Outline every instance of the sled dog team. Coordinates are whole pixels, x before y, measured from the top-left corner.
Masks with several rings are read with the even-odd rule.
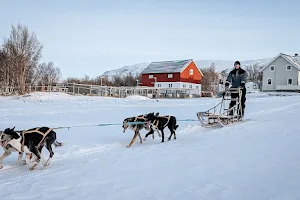
[[[14,126],[14,128],[8,128],[3,131],[0,131],[0,144],[3,148],[4,152],[0,158],[0,169],[3,168],[2,161],[7,157],[13,152],[18,152],[19,156],[17,161],[19,164],[23,164],[30,165],[30,170],[35,169],[41,161],[44,169],[49,165],[54,153],[52,149],[52,143],[55,147],[59,147],[63,145],[63,143],[56,141],[56,132],[52,129],[48,127],[43,127],[35,128],[23,131],[16,131]],[[144,142],[150,134],[154,140],[154,132],[156,131],[161,138],[162,136],[162,142],[164,142],[164,130],[167,126],[171,133],[167,140],[171,140],[172,134],[176,140],[176,130],[178,127],[175,116],[159,116],[159,113],[150,113],[148,114],[142,115],[135,117],[131,117],[124,119],[122,127],[124,133],[128,127],[129,128],[134,131],[134,135],[131,141],[127,147],[130,147],[134,142],[137,136],[139,137],[141,143],[142,143],[142,139],[140,134],[140,130],[145,129],[149,132],[144,136]],[[48,150],[50,154],[47,160],[44,159],[41,152],[44,147]],[[25,160],[21,160],[25,152]]]

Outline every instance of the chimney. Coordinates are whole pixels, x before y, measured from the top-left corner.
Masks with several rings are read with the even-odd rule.
[[[295,53],[295,56],[298,56],[298,53]]]

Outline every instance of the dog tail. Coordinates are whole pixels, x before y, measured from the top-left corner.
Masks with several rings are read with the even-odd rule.
[[[59,143],[56,139],[54,143],[55,147],[60,147],[64,145],[64,143],[60,142]]]
[[[179,126],[180,125],[175,125],[175,129],[174,127],[175,131]]]

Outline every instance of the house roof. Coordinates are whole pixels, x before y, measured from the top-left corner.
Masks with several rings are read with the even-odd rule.
[[[188,60],[178,60],[170,61],[152,62],[142,73],[142,74],[159,73],[176,73],[181,72],[194,60],[190,59],[186,59]]]
[[[274,58],[264,67],[259,71],[261,72],[266,68],[274,61],[278,58],[281,57],[285,59],[286,60],[300,71],[300,56],[293,56],[281,53],[279,54]]]

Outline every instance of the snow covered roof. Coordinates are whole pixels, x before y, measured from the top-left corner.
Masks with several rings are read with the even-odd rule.
[[[152,62],[143,72],[142,70],[142,74],[157,73],[175,73],[183,71],[192,61],[192,59],[189,59],[185,60],[178,60],[170,61]]]
[[[291,64],[299,70],[300,70],[300,56],[293,56],[281,53],[278,55],[273,59],[264,67],[259,71],[261,72],[267,67],[274,61],[279,57],[281,57],[288,61]]]

